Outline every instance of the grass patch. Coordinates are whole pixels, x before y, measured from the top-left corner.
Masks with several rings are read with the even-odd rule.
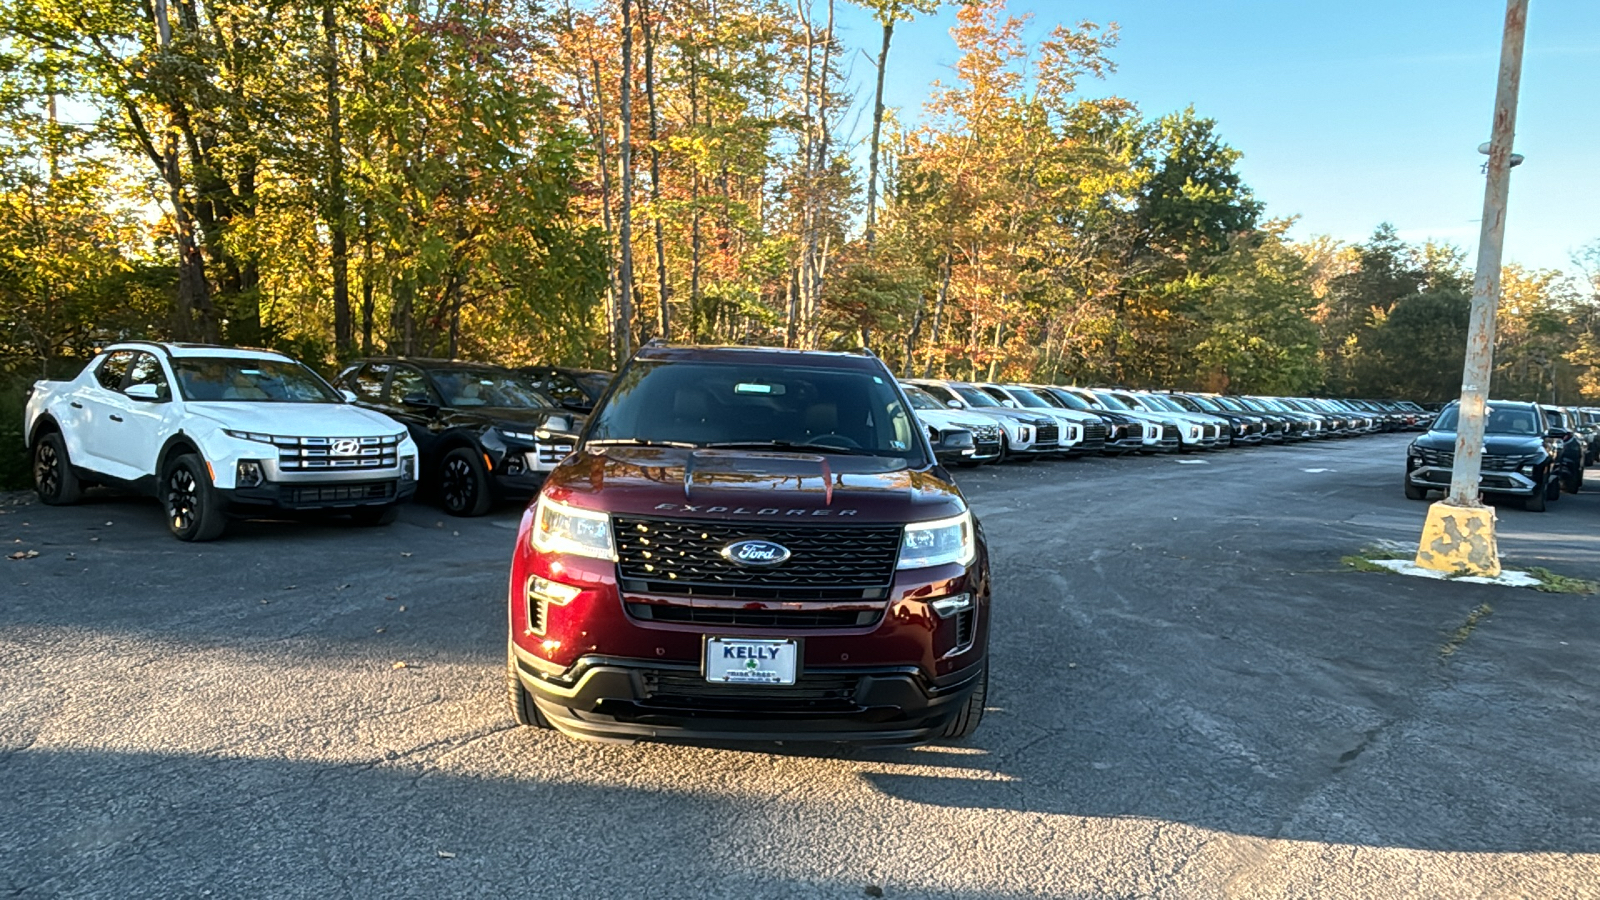
[[[1540,583],[1534,588],[1540,592],[1588,595],[1600,593],[1600,584],[1591,581],[1563,576],[1541,567],[1533,567],[1526,570],[1528,574],[1537,579]]]
[[[1465,622],[1452,633],[1447,641],[1441,648],[1440,653],[1443,658],[1448,659],[1467,641],[1483,619],[1492,614],[1493,610],[1489,604],[1485,603],[1475,608],[1468,616]]]
[[[1376,560],[1408,560],[1413,558],[1414,553],[1389,546],[1367,545],[1355,554],[1341,557],[1341,563],[1347,567],[1362,572],[1392,572],[1392,570],[1375,564]]]
[[[1376,564],[1366,557],[1358,555],[1348,555],[1341,558],[1341,563],[1350,568],[1362,572],[1390,572],[1391,570]]]

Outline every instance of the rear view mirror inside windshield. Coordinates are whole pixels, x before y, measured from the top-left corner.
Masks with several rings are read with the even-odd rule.
[[[768,384],[752,382],[735,383],[734,389],[735,393],[773,396],[786,394],[785,386],[781,384]]]

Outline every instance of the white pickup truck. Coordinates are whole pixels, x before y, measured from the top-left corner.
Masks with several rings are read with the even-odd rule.
[[[130,341],[107,346],[71,381],[36,381],[27,400],[24,429],[31,455],[36,493],[44,503],[58,505],[76,502],[85,486],[97,484],[136,490],[162,500],[171,532],[182,541],[205,541],[221,536],[230,514],[258,510],[327,510],[350,513],[358,523],[376,525],[392,521],[396,504],[415,493],[418,449],[404,427],[382,414],[358,408],[309,368],[281,353],[200,345]]]

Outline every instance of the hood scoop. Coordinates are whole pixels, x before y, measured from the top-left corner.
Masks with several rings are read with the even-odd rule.
[[[766,453],[756,456],[743,452],[697,450],[688,454],[684,462],[683,481],[685,499],[689,502],[703,501],[712,502],[725,495],[769,492],[776,498],[781,494],[787,503],[798,494],[821,500],[824,506],[831,504],[835,477],[825,457],[819,455]]]

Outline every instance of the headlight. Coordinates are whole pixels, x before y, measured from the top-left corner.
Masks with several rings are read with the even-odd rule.
[[[616,560],[608,515],[562,504],[541,495],[536,506],[530,540],[532,548],[541,552],[558,552],[612,561]]]
[[[535,436],[533,433],[498,429],[503,437],[507,438],[531,443],[535,441]]]
[[[274,443],[274,438],[272,435],[235,430],[224,430],[225,435],[236,439],[267,443]]]
[[[958,516],[934,521],[906,525],[897,569],[915,569],[950,563],[967,566],[976,558],[974,528],[970,512],[964,512]]]

